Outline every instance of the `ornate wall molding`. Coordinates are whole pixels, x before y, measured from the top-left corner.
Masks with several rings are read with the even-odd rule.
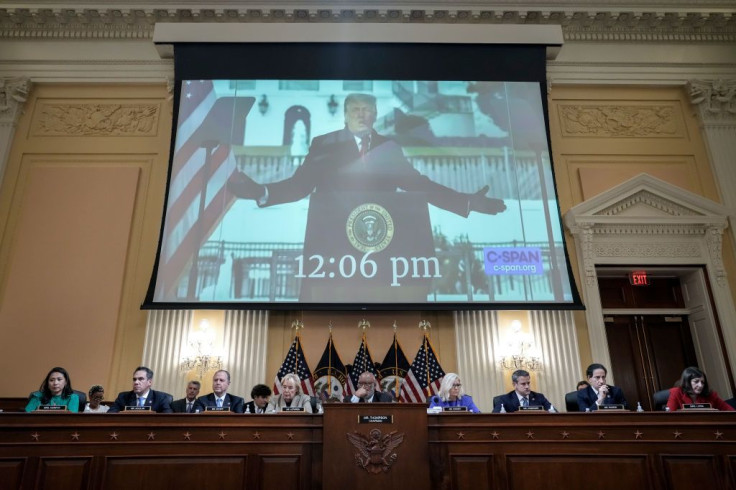
[[[377,8],[346,8],[346,4],[335,8],[300,8],[296,7],[264,9],[257,5],[252,8],[243,7],[242,2],[235,8],[203,8],[199,9],[155,8],[110,9],[102,8],[16,8],[0,9],[0,38],[129,39],[151,39],[156,22],[316,23],[368,23],[557,24],[562,25],[565,40],[583,42],[685,42],[736,43],[736,14],[712,7],[712,2],[699,9],[691,3],[684,7],[690,11],[645,11],[650,5],[643,5],[642,11],[632,12],[626,4],[622,10],[581,12],[571,5],[571,10],[560,10],[560,1],[545,8],[536,5],[531,9],[508,10],[493,10],[489,2],[477,2],[473,5],[448,9],[449,4],[444,1],[438,9],[402,6]],[[670,2],[667,10],[675,10]]]
[[[679,205],[647,191],[642,191],[621,202],[595,213],[601,216],[612,216],[620,214],[632,207],[641,204],[660,211],[672,216],[692,216],[696,214],[690,209]]]
[[[675,117],[676,113],[675,109],[670,105],[578,105],[560,104],[559,111],[563,134],[567,136],[614,137],[675,137],[680,131],[679,124]]]
[[[25,78],[0,78],[0,126],[15,126],[24,106],[31,88],[31,84],[29,80]]]
[[[729,80],[694,80],[689,82],[687,87],[692,104],[699,108],[701,117],[704,123],[725,123],[736,124],[736,79]]]
[[[160,113],[160,104],[118,104],[102,103],[80,104],[65,104],[43,103],[39,110],[38,120],[33,131],[34,136],[151,136],[155,135]]]

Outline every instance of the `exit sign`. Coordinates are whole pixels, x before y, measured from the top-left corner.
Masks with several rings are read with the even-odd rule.
[[[630,283],[635,286],[645,286],[650,284],[648,276],[646,271],[642,270],[632,271],[629,274]]]

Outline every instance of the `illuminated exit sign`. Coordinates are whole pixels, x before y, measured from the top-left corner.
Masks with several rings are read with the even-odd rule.
[[[642,270],[632,271],[629,274],[630,283],[635,286],[645,286],[650,284],[648,276],[646,271]]]

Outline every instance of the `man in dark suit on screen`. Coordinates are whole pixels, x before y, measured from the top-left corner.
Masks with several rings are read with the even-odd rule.
[[[228,181],[228,189],[237,197],[254,200],[262,207],[297,201],[310,196],[304,251],[305,260],[317,256],[314,264],[306,263],[300,295],[302,301],[339,301],[342,291],[361,289],[362,298],[396,301],[396,296],[410,300],[426,301],[431,276],[402,278],[400,285],[391,274],[390,257],[426,258],[435,256],[427,203],[465,217],[472,211],[487,214],[498,214],[507,208],[502,200],[486,197],[489,187],[485,186],[474,193],[462,193],[435,182],[418,172],[405,157],[401,148],[396,142],[377,133],[373,128],[377,115],[376,98],[367,94],[351,94],[346,97],[344,106],[345,128],[315,138],[302,165],[288,179],[263,185],[238,171]],[[342,283],[337,270],[329,266],[347,255],[356,255],[370,253],[377,265],[375,275],[363,278],[356,274]],[[313,277],[318,274],[331,272],[333,280]],[[325,269],[313,270],[321,261],[325,264]]]
[[[118,413],[131,409],[148,410],[159,413],[173,413],[170,404],[173,398],[170,394],[164,392],[151,390],[154,374],[152,370],[144,366],[140,366],[134,371],[133,378],[133,390],[128,392],[120,392],[112,406],[107,413]]]
[[[244,398],[227,393],[230,383],[230,373],[225,370],[218,370],[213,376],[213,393],[198,398],[194,405],[194,409],[195,413],[204,412],[208,410],[217,410],[228,411],[236,413],[243,413],[244,409]]]
[[[502,408],[508,413],[514,412],[520,410],[520,407],[536,407],[541,406],[546,411],[554,411],[553,407],[543,394],[531,391],[530,373],[525,370],[517,370],[512,373],[512,383],[514,390],[506,394],[497,397],[494,404],[493,413],[500,413]]]

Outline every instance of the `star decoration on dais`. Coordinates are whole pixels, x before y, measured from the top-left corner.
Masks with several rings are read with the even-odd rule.
[[[224,440],[227,435],[228,434],[223,431],[221,431],[218,435],[220,439]]]
[[[110,438],[110,440],[115,440],[117,441],[119,437],[119,434],[116,432],[112,432],[114,433],[109,434]]]
[[[257,431],[253,433],[253,439],[260,440],[261,436],[261,433]]]
[[[673,433],[675,439],[680,439],[683,433],[677,430]]]
[[[187,440],[191,441],[191,435],[192,435],[188,430],[187,432],[183,434],[184,439]]]
[[[457,434],[457,438],[460,439],[464,440],[465,436],[465,433],[463,432],[458,432]]]
[[[564,431],[560,433],[562,437],[562,439],[568,439],[570,435],[570,433],[566,431]]]
[[[40,439],[40,434],[37,432],[35,432],[31,434],[31,436],[35,441],[39,441]]]
[[[635,435],[635,439],[642,439],[643,433],[642,431],[636,430],[634,434]]]
[[[80,439],[80,435],[76,430],[75,432],[71,434],[72,441],[73,440],[79,441]]]
[[[530,439],[534,439],[534,432],[530,430],[529,429],[526,433],[527,438]]]
[[[147,434],[148,440],[155,440],[155,438],[156,434],[154,432],[150,432]]]

